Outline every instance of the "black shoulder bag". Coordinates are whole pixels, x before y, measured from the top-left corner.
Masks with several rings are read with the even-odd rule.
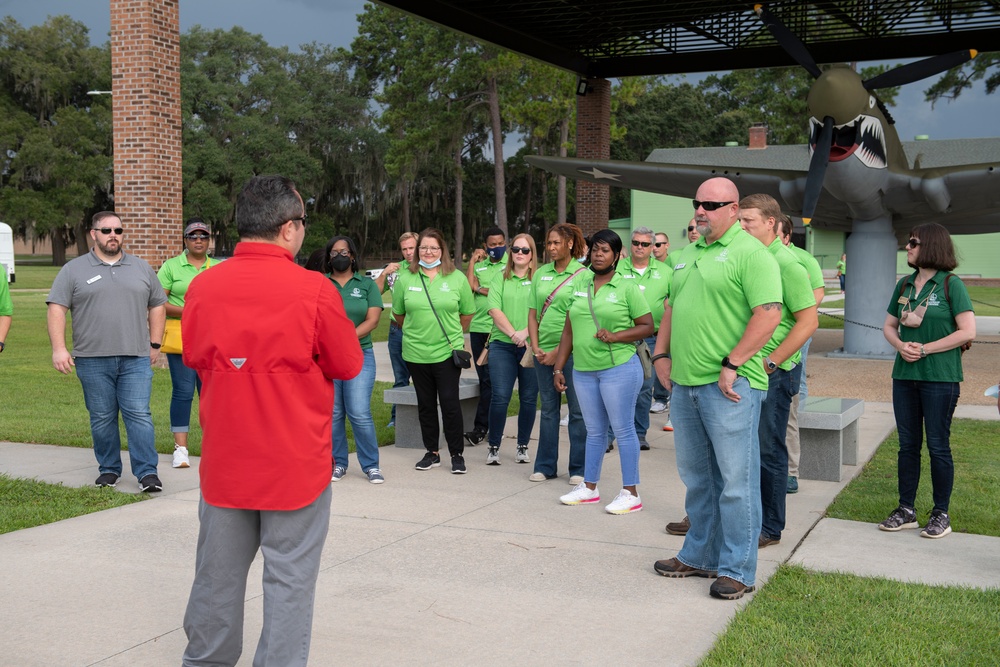
[[[466,369],[471,367],[472,354],[464,349],[452,349],[452,360],[456,367]],[[424,276],[418,269],[424,289],[433,313],[441,328],[449,347],[451,346],[449,337],[435,309],[429,293],[429,289]]]

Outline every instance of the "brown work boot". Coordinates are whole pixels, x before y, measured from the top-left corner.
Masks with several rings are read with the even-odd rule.
[[[692,576],[697,576],[707,578],[713,578],[717,576],[717,572],[691,567],[683,563],[675,557],[667,560],[659,560],[654,563],[654,570],[663,576],[673,578],[680,578]]]
[[[681,522],[671,522],[666,525],[665,529],[668,534],[682,536],[686,535],[690,527],[689,517],[685,516]]]
[[[746,593],[750,593],[755,590],[755,586],[747,586],[727,576],[723,576],[718,578],[711,586],[710,591],[711,596],[722,599],[733,600],[742,598]]]
[[[760,533],[758,541],[758,547],[759,549],[774,545],[780,544],[780,538],[777,538]]]

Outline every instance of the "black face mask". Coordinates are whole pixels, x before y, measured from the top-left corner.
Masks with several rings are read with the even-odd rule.
[[[351,266],[352,262],[352,258],[348,256],[343,256],[338,254],[330,259],[330,265],[332,270],[338,272],[343,272],[348,270]]]
[[[589,267],[591,271],[598,275],[605,275],[612,272],[616,270],[616,264],[612,262],[609,266],[602,270],[598,270],[592,265]]]

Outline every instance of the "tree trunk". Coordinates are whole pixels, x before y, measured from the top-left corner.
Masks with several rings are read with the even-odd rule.
[[[488,83],[488,95],[494,158],[496,206],[496,218],[497,226],[504,232],[505,236],[508,235],[508,224],[506,206],[505,181],[503,153],[503,140],[498,89],[496,77],[491,76]]]
[[[63,266],[66,262],[66,240],[64,236],[64,230],[54,230],[50,235],[52,250],[52,264],[55,266]]]
[[[557,177],[557,223],[565,223],[567,206],[566,197],[566,177],[561,175]],[[559,157],[567,157],[567,147],[569,131],[569,118],[563,118],[560,124],[560,140]]]
[[[526,183],[525,207],[524,214],[523,233],[530,234],[530,228],[532,209],[532,203],[533,183],[535,179],[535,169],[528,169],[526,172],[527,185]]]
[[[464,225],[463,218],[463,179],[462,156],[462,147],[460,143],[454,152],[455,168],[455,202],[454,263],[461,271],[463,264]]]
[[[411,232],[410,209],[410,198],[409,181],[404,179],[402,186],[402,195],[401,199],[403,222],[404,232]]]
[[[90,227],[89,220],[87,221],[81,221],[76,224],[75,231],[76,244],[78,252],[78,256],[82,256],[89,252],[88,237],[88,232]]]

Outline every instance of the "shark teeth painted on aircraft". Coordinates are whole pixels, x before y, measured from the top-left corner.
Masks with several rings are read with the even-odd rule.
[[[839,162],[853,155],[869,168],[880,169],[887,169],[887,150],[882,122],[878,118],[862,114],[851,121],[840,125],[834,126],[829,158],[830,162]],[[812,156],[823,125],[814,117],[810,121],[810,135],[809,152]]]
[[[855,151],[855,155],[862,163],[871,168],[880,169],[887,169],[887,152],[882,124],[878,119],[870,116],[863,115],[859,117],[860,125],[858,129],[858,140],[859,148]]]

